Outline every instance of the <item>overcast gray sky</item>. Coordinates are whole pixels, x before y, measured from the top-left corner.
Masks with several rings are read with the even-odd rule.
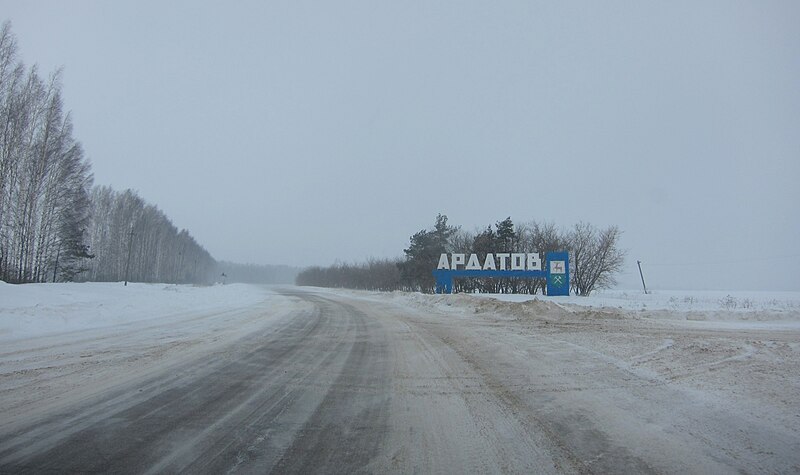
[[[800,1],[471,2],[467,1],[339,2],[8,1],[0,0],[1,20],[11,20],[25,63],[38,63],[45,74],[64,66],[63,93],[79,139],[93,164],[95,183],[134,189],[194,235],[217,259],[302,266],[401,255],[411,233],[430,226],[439,211],[469,230],[504,219],[552,221],[567,226],[583,219],[599,226],[619,224],[628,256],[622,287],[640,286],[635,260],[641,259],[651,288],[767,289],[800,290]]]

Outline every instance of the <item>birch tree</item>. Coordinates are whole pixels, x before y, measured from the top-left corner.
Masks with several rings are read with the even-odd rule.
[[[79,260],[90,258],[84,240],[89,213],[88,192],[92,179],[88,162],[79,143],[73,137],[70,115],[64,113],[59,70],[46,81],[41,80],[36,67],[26,68],[17,58],[15,39],[7,22],[0,30],[0,279],[12,282],[34,282],[69,279],[81,270]]]
[[[216,262],[211,256],[191,235],[188,230],[178,230],[164,212],[154,205],[148,203],[131,190],[118,192],[108,187],[96,187],[91,194],[92,217],[88,233],[91,249],[95,256],[86,274],[86,280],[99,281],[120,281],[124,279],[141,282],[182,283],[205,283],[212,279],[216,268]]]

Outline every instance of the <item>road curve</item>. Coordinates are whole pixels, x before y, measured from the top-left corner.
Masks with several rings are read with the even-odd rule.
[[[219,473],[241,469],[247,472],[277,471],[282,472],[337,471],[350,472],[368,464],[386,434],[389,376],[387,335],[377,323],[352,306],[304,294],[314,307],[238,341],[223,352],[194,359],[134,385],[123,385],[36,422],[0,435],[0,472],[70,472],[164,473],[181,471]]]
[[[713,404],[648,376],[632,372],[587,349],[548,338],[545,334],[521,334],[501,323],[467,318],[455,322],[379,302],[299,289],[283,289],[281,295],[295,303],[294,310],[258,325],[259,312],[269,313],[269,308],[253,309],[248,317],[252,330],[229,343],[165,360],[151,370],[116,379],[64,404],[30,403],[0,420],[0,473],[82,472],[149,473],[629,473],[760,471],[785,471],[797,466],[796,440],[784,431],[713,408]],[[108,337],[114,347],[124,346],[130,335]],[[49,350],[60,357],[71,354],[66,346]],[[21,390],[36,390],[36,378]],[[772,456],[758,456],[767,444]]]

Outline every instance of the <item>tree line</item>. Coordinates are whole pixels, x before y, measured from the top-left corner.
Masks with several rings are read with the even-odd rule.
[[[368,290],[385,291],[401,290],[405,289],[401,284],[400,259],[369,259],[364,263],[356,264],[338,263],[327,267],[315,266],[306,268],[299,272],[295,281],[296,285],[336,288],[344,288]]]
[[[81,262],[89,256],[84,234],[91,217],[89,192],[92,182],[90,167],[80,144],[73,136],[70,115],[63,111],[59,70],[43,80],[35,66],[28,68],[17,58],[16,40],[7,21],[0,29],[0,279],[10,282],[39,282],[52,279],[70,279],[80,271]]]
[[[179,231],[165,214],[155,206],[146,202],[131,190],[120,192],[104,186],[94,188],[91,195],[91,219],[87,230],[88,246],[92,253],[92,258],[85,261],[85,266],[76,280],[113,282],[127,280],[139,282],[186,283],[204,283],[212,279],[217,263],[205,249],[184,229]]]
[[[594,289],[611,287],[616,283],[615,276],[623,268],[625,252],[619,248],[620,229],[615,226],[601,228],[582,222],[568,228],[561,228],[552,223],[541,223],[534,221],[517,225],[508,217],[473,233],[449,224],[447,216],[440,213],[431,229],[423,229],[411,236],[403,258],[379,260],[371,260],[363,264],[337,264],[333,266],[307,268],[298,275],[296,284],[386,291],[399,290],[433,293],[436,282],[432,274],[442,253],[476,253],[482,262],[488,253],[509,252],[538,252],[545,253],[566,250],[570,255],[570,283],[572,292],[579,295],[589,295]],[[464,278],[454,281],[454,291],[461,292],[540,294],[546,291],[546,279],[500,278]]]
[[[93,187],[91,168],[80,144],[73,136],[70,115],[64,112],[59,70],[43,80],[36,66],[26,67],[18,57],[17,43],[8,21],[0,29],[0,280],[12,283],[83,280],[197,283],[212,280],[217,263],[186,230],[178,231],[165,214],[130,191],[117,192],[107,187]]]

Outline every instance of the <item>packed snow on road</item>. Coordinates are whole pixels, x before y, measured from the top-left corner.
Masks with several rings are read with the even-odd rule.
[[[798,472],[800,461],[800,292],[793,292],[605,291],[586,298],[507,295],[434,295],[238,285],[201,287],[152,284],[64,284],[0,285],[0,471],[27,469],[155,471],[245,471],[494,472],[560,473],[587,472]]]

